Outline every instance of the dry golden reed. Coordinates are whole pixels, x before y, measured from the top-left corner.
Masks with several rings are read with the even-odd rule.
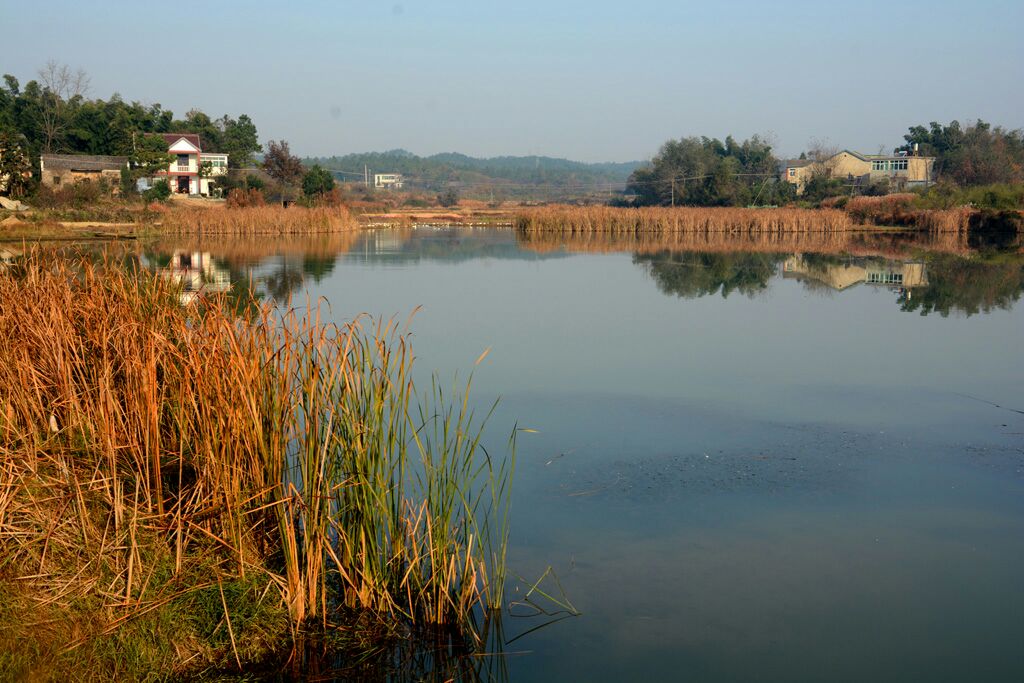
[[[334,232],[358,229],[359,223],[344,206],[303,207],[299,206],[284,207],[277,205],[268,205],[240,208],[214,208],[210,209],[176,208],[166,213],[162,220],[162,232],[173,234],[266,235],[296,235]]]
[[[967,230],[973,209],[933,210],[910,209],[910,201],[915,195],[891,195],[884,197],[862,197],[851,199],[842,210],[835,208],[807,209],[786,207],[778,209],[718,207],[654,207],[626,208],[595,206],[586,207],[554,206],[519,210],[514,217],[514,224],[521,234],[558,234],[575,236],[589,234],[627,235],[639,237],[673,235],[681,233],[782,234],[806,234],[829,233],[861,229],[865,225],[910,227],[937,232],[958,232]]]
[[[263,306],[240,317],[224,298],[201,299],[197,307],[181,307],[176,287],[150,274],[44,257],[36,251],[0,273],[0,580],[61,621],[70,617],[82,599],[96,606],[72,647],[224,577],[248,578],[266,586],[260,599],[280,603],[296,627],[342,605],[403,623],[465,627],[473,610],[494,608],[502,599],[511,463],[482,453],[481,429],[464,394],[437,389],[418,396],[411,379],[412,352],[395,323],[358,321],[339,326],[321,320],[319,308],[284,311]]]

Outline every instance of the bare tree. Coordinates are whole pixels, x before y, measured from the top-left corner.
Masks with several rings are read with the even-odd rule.
[[[808,144],[807,157],[812,161],[811,168],[812,175],[830,178],[839,160],[837,156],[840,152],[839,148],[833,145],[827,140],[812,138]]]
[[[52,152],[55,145],[70,123],[69,111],[70,105],[87,94],[90,84],[90,78],[83,69],[74,70],[66,64],[60,64],[50,59],[38,73],[40,82],[43,88],[40,115],[41,128],[45,139],[44,152]]]

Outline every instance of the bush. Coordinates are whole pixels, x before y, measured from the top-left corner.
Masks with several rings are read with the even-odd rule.
[[[317,165],[313,165],[303,176],[302,185],[303,194],[308,198],[317,196],[321,196],[332,191],[335,187],[335,182],[333,177],[329,171]]]
[[[157,201],[165,201],[170,197],[171,193],[170,185],[166,179],[159,179],[150,188],[142,193],[143,198],[148,202]]]
[[[226,206],[229,208],[243,208],[264,206],[266,202],[263,193],[258,189],[253,188],[247,189],[243,189],[239,188],[231,191],[227,197]]]
[[[459,197],[457,192],[453,189],[450,189],[438,195],[437,200],[440,206],[447,208],[457,206],[459,202]]]

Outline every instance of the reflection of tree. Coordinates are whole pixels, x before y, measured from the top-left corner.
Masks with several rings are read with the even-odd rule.
[[[1024,289],[1024,259],[1019,255],[1002,254],[993,256],[990,260],[977,260],[948,255],[931,255],[928,260],[928,286],[913,289],[910,295],[901,298],[901,308],[905,311],[919,311],[922,316],[937,312],[944,317],[953,312],[962,312],[968,316],[997,309],[1009,309],[1020,297]]]
[[[307,254],[303,256],[302,267],[303,272],[311,276],[315,283],[320,283],[323,278],[333,272],[337,260],[334,254],[321,255]]]
[[[302,265],[294,262],[289,257],[283,257],[278,267],[274,269],[271,273],[263,278],[263,283],[268,293],[276,300],[280,302],[287,300],[291,293],[301,288],[304,280],[304,270]]]
[[[723,298],[734,292],[752,296],[766,289],[770,278],[777,272],[778,264],[785,259],[785,255],[762,253],[710,253],[661,251],[651,254],[634,254],[633,262],[644,267],[653,278],[661,292],[687,298],[695,298],[721,292]]]

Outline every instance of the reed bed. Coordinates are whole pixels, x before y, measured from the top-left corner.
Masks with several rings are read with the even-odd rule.
[[[345,231],[358,229],[359,223],[344,206],[303,207],[299,206],[284,207],[267,205],[250,207],[201,209],[193,208],[175,208],[167,211],[162,220],[162,231],[171,234],[209,234],[238,236],[299,235]]]
[[[268,235],[264,236],[246,235],[233,236],[220,234],[207,235],[183,234],[171,237],[160,236],[145,243],[146,248],[158,253],[170,253],[180,250],[188,252],[207,252],[230,263],[253,263],[272,256],[282,255],[326,258],[349,252],[359,239],[359,232],[353,231],[291,235]]]
[[[264,306],[241,318],[223,298],[204,299],[197,307],[181,308],[175,287],[149,274],[49,259],[35,252],[0,275],[0,603],[25,606],[6,618],[4,629],[19,623],[35,636],[49,629],[56,653],[84,646],[197,595],[210,596],[218,634],[230,634],[230,650],[240,666],[250,634],[261,632],[253,610],[276,608],[294,632],[343,608],[412,629],[438,629],[472,639],[475,615],[501,605],[510,489],[514,460],[514,430],[508,458],[494,459],[480,445],[485,416],[477,420],[468,399],[469,384],[451,392],[437,382],[420,395],[411,379],[412,354],[407,337],[393,322],[357,321],[338,326],[323,321],[317,308],[281,312]],[[172,664],[193,656],[177,622],[149,640],[173,642]],[[0,664],[12,637],[0,631]],[[252,594],[241,614],[238,596]]]
[[[671,208],[661,207],[629,208],[595,207],[545,207],[522,210],[514,216],[514,224],[521,234],[555,233],[573,235],[600,233],[627,235],[683,233],[749,232],[754,233],[815,233],[847,230],[853,225],[847,213],[834,209],[756,209],[721,207],[687,207]]]
[[[848,200],[844,208],[857,224],[883,226],[904,226],[932,232],[967,232],[970,226],[971,217],[978,212],[968,206],[949,209],[917,209],[914,205],[919,195],[905,193],[873,197],[856,197]]]

